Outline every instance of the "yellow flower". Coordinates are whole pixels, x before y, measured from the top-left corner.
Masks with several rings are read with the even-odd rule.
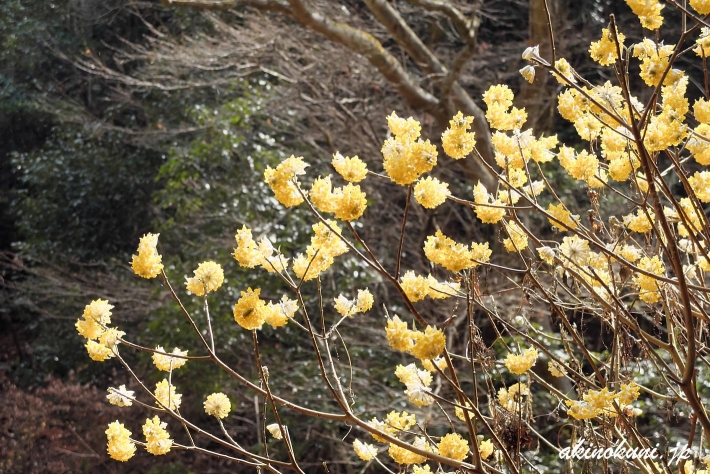
[[[573,215],[565,208],[564,204],[561,203],[556,205],[552,204],[549,205],[547,211],[553,218],[548,218],[548,220],[554,229],[555,228],[561,231],[573,230],[578,227],[579,215]]]
[[[474,210],[477,216],[483,223],[492,224],[498,223],[504,216],[506,212],[503,201],[497,200],[493,200],[491,195],[487,191],[484,185],[479,182],[474,188],[473,193],[475,203]],[[496,207],[487,206],[487,204],[491,204]]]
[[[527,114],[525,110],[512,107],[513,99],[513,93],[507,85],[493,85],[483,94],[483,99],[487,106],[486,117],[492,128],[500,130],[520,130],[527,119]]]
[[[438,445],[438,450],[440,455],[459,461],[463,461],[468,455],[469,447],[468,442],[457,433],[450,433],[442,437]]]
[[[85,307],[83,314],[83,319],[78,319],[75,326],[80,335],[88,339],[98,339],[105,331],[104,327],[111,323],[111,310],[115,307],[109,304],[108,300],[97,299],[93,301]]]
[[[646,38],[640,43],[633,46],[633,56],[641,60],[640,70],[641,68],[640,78],[649,86],[657,86],[660,82],[662,76],[667,68],[673,49],[673,45],[667,45],[657,44],[650,39]],[[677,80],[683,72],[672,69],[666,76],[664,83],[666,85],[671,84]]]
[[[656,30],[661,27],[664,18],[660,15],[660,11],[665,7],[660,2],[652,0],[626,0],[626,2],[632,10],[639,18],[643,27],[650,30]],[[691,6],[694,1],[691,0]]]
[[[155,234],[147,233],[140,240],[138,250],[138,255],[133,255],[131,265],[135,274],[147,279],[154,278],[163,271],[162,259],[161,255],[157,252],[157,246],[159,234]]]
[[[417,465],[413,466],[412,474],[432,474],[431,467],[427,464],[426,463],[423,467],[419,465]]]
[[[693,136],[687,141],[686,146],[689,151],[693,154],[695,160],[702,165],[710,165],[710,124],[706,124],[702,123],[693,130]]]
[[[182,395],[176,393],[176,388],[165,379],[156,384],[156,386],[154,395],[157,400],[156,404],[160,407],[172,410],[179,408]]]
[[[508,411],[515,413],[519,412],[524,397],[529,395],[530,393],[528,385],[524,383],[516,383],[508,388],[502,387],[498,392],[497,396],[499,404]]]
[[[509,353],[506,358],[505,363],[506,366],[510,372],[517,375],[521,375],[531,368],[535,364],[538,357],[538,352],[536,348],[530,347],[521,354],[517,354]]]
[[[555,251],[552,247],[544,246],[537,248],[538,254],[543,261],[550,265],[554,264]]]
[[[405,119],[398,117],[394,111],[387,117],[388,125],[391,133],[396,137],[405,137],[413,140],[419,137],[421,129],[420,123],[411,117]]]
[[[266,313],[266,303],[260,299],[260,289],[253,290],[249,287],[247,291],[241,291],[241,296],[234,307],[233,314],[235,321],[242,327],[248,330],[259,329],[265,321]]]
[[[628,158],[624,157],[619,157],[621,158],[612,159],[608,166],[609,175],[613,180],[622,182],[628,179],[633,170],[632,163]]]
[[[564,367],[562,365],[555,361],[550,361],[548,364],[548,370],[552,376],[557,377],[562,377],[566,375],[566,371]]]
[[[405,448],[390,443],[388,450],[388,453],[395,463],[402,465],[419,464],[426,461],[426,456],[417,454]],[[417,437],[412,445],[429,451],[431,450],[429,443],[425,441],[423,437]]]
[[[640,249],[634,245],[623,245],[619,251],[619,255],[624,259],[630,262],[635,262],[641,258],[642,254]]]
[[[707,15],[710,11],[710,0],[690,0],[689,5],[695,10],[702,15]]]
[[[386,333],[386,337],[390,346],[391,347],[396,350],[404,352],[409,352],[412,348],[414,344],[413,338],[415,333],[407,328],[407,323],[403,321],[395,314],[394,318],[387,320]]]
[[[682,213],[688,225],[687,225],[681,220],[678,224],[678,234],[682,237],[688,237],[691,233],[695,235],[702,229],[703,225],[700,216],[696,211],[695,207],[690,199],[691,198],[682,198],[679,202]]]
[[[407,366],[398,365],[394,373],[406,387],[405,393],[408,397],[410,401],[419,407],[428,406],[432,404],[434,400],[430,393],[430,386],[433,380],[431,373],[426,370],[421,370],[417,369],[415,364],[410,364]]]
[[[569,400],[565,402],[569,408],[567,411],[568,415],[576,419],[592,419],[602,413],[602,409],[591,405],[585,401],[569,401]]]
[[[491,85],[488,90],[484,93],[483,98],[484,102],[489,106],[497,104],[507,108],[511,107],[513,104],[514,95],[511,89],[505,84]]]
[[[445,299],[452,296],[455,296],[457,291],[460,289],[460,283],[454,282],[440,282],[430,275],[427,278],[428,290],[426,295],[433,299]]]
[[[261,260],[260,264],[267,272],[272,273],[276,272],[281,273],[286,270],[289,259],[283,256],[279,250],[275,249],[270,241],[267,237],[262,237],[259,243],[259,249],[261,256]]]
[[[349,184],[342,188],[338,188],[333,194],[333,212],[337,218],[346,221],[350,221],[358,219],[362,216],[366,209],[367,205],[366,195],[361,190],[359,185]]]
[[[266,428],[269,432],[275,439],[279,440],[283,438],[283,434],[282,433],[281,428],[278,423],[272,423],[268,425],[267,424]],[[285,425],[284,428],[286,428]]]
[[[429,284],[427,279],[419,275],[415,275],[414,271],[407,271],[401,278],[400,284],[408,299],[412,302],[416,302],[424,299],[429,294]]]
[[[365,289],[366,290],[358,290],[358,295],[356,299],[350,300],[341,294],[335,300],[335,308],[338,313],[345,317],[349,317],[359,313],[362,313],[370,310],[375,300],[369,290]]]
[[[655,220],[655,214],[649,210],[645,211],[639,208],[634,216],[634,214],[630,214],[623,217],[623,221],[626,227],[633,232],[644,233],[648,232],[653,229],[653,223]],[[648,212],[648,217],[646,213],[646,212]]]
[[[610,31],[607,27],[602,30],[602,35],[599,41],[591,43],[590,50],[589,50],[591,58],[603,66],[608,66],[614,64],[617,55],[616,44]],[[620,48],[623,49],[623,43],[625,39],[625,36],[617,30],[617,36]]]
[[[337,222],[332,220],[327,220],[328,223],[333,230],[332,232],[324,223],[320,222],[312,226],[314,234],[311,239],[311,247],[321,253],[326,253],[335,257],[339,256],[347,252],[348,248],[341,238],[342,231]]]
[[[404,366],[399,364],[395,370],[395,374],[402,383],[406,385],[421,384],[428,386],[432,383],[433,379],[431,373],[425,370],[419,370],[414,363]]]
[[[364,461],[369,461],[373,459],[377,456],[378,452],[377,448],[374,445],[362,442],[357,438],[353,443],[353,448],[355,452],[360,459]]]
[[[559,58],[555,63],[555,67],[559,72],[559,74],[554,72],[552,74],[559,83],[563,85],[567,85],[570,83],[577,83],[577,80],[574,74],[574,70],[565,58]]]
[[[369,311],[372,307],[374,303],[374,298],[368,289],[358,290],[357,302],[356,307],[357,311],[361,313]]]
[[[444,351],[446,340],[443,331],[432,326],[428,326],[423,333],[417,331],[414,337],[415,343],[410,352],[413,356],[421,360],[428,359],[434,359],[440,355]]]
[[[694,103],[693,110],[694,116],[698,122],[703,123],[710,123],[710,101],[700,98]]]
[[[393,434],[397,434],[401,431],[408,430],[416,424],[416,418],[415,414],[410,414],[405,411],[400,413],[392,410],[387,416],[385,420],[385,424],[387,428],[388,433]]]
[[[706,171],[697,172],[692,176],[688,178],[688,182],[695,193],[697,198],[701,201],[706,203],[710,201],[710,172]]]
[[[450,121],[450,126],[442,135],[442,146],[446,154],[453,159],[461,159],[466,157],[474,149],[476,142],[474,132],[468,132],[475,117],[469,116],[464,117],[460,110]]]
[[[639,286],[640,290],[639,298],[647,303],[651,304],[655,303],[660,299],[660,295],[659,291],[661,282],[652,276],[636,273],[633,277],[633,281]],[[643,257],[637,264],[639,268],[654,275],[661,276],[665,275],[665,266],[659,257],[656,255],[651,258],[647,257]]]
[[[460,421],[465,422],[466,420],[464,412],[464,409],[456,405],[455,410],[455,415]],[[467,411],[470,419],[473,419],[474,415],[474,413],[470,410],[471,406],[467,401],[465,405],[466,409],[466,413]]]
[[[486,440],[479,443],[479,451],[481,459],[485,460],[489,458],[493,454],[494,450],[494,446],[491,440]]]
[[[589,107],[589,102],[587,98],[575,89],[570,89],[565,90],[558,95],[558,110],[563,118],[571,122],[575,122],[587,112]]]
[[[143,433],[147,441],[146,448],[148,452],[154,455],[163,455],[168,453],[172,446],[173,441],[167,431],[166,432],[167,423],[161,422],[157,415],[152,419],[147,419],[143,427]]]
[[[609,392],[608,388],[605,388],[600,391],[589,390],[583,397],[583,401],[571,401],[569,400],[565,402],[569,408],[568,414],[576,419],[590,419],[602,414],[609,415],[615,413],[613,402],[615,395],[613,392]]]
[[[310,191],[309,192],[309,197],[311,202],[315,208],[322,212],[334,212],[336,204],[332,190],[331,177],[328,176],[324,178],[318,177],[313,183]]]
[[[338,151],[333,155],[332,164],[337,172],[347,181],[355,183],[362,181],[367,176],[367,165],[360,159],[356,156],[352,157],[343,157]]]
[[[160,371],[169,371],[172,369],[177,369],[185,365],[187,359],[179,357],[173,357],[166,355],[157,353],[153,353],[152,358],[154,364]],[[188,351],[182,351],[175,347],[171,354],[182,356],[187,356]],[[161,346],[157,346],[155,351],[165,352],[164,348]]]
[[[392,181],[401,185],[406,185],[415,181],[418,177],[432,169],[437,164],[437,148],[428,141],[419,140],[420,123],[411,118],[406,120],[399,118],[394,112],[388,118],[389,125],[394,137],[389,138],[385,141],[381,150],[384,160],[382,165]]]
[[[306,281],[307,281],[317,278],[321,273],[325,271],[333,264],[334,260],[332,255],[324,251],[318,251],[310,245],[307,249],[306,254],[298,254],[293,261],[293,270],[297,277]]]
[[[297,176],[305,174],[305,168],[309,165],[304,162],[302,157],[292,156],[280,163],[275,170],[268,166],[264,173],[265,181],[271,188],[277,200],[286,207],[291,207],[296,206],[302,203],[303,199],[296,185],[293,181]]]
[[[228,397],[224,393],[218,392],[208,395],[204,403],[205,412],[209,415],[214,416],[220,419],[227,417],[231,409],[231,403]]]
[[[233,256],[240,266],[247,268],[253,268],[261,264],[262,256],[256,243],[253,239],[251,230],[244,226],[238,230],[235,236],[237,247],[234,251]]]
[[[89,355],[92,360],[102,362],[114,356],[112,350],[104,345],[93,340],[87,340],[85,346]]]
[[[334,258],[347,252],[348,248],[341,238],[341,230],[336,221],[328,220],[328,223],[335,232],[330,231],[324,223],[320,222],[312,226],[315,233],[311,239],[311,243],[306,250],[306,254],[300,254],[293,260],[293,270],[296,275],[306,281],[316,278],[319,274],[325,271],[333,264]]]
[[[696,41],[697,46],[693,50],[697,56],[707,58],[710,54],[710,28],[704,27],[701,29],[701,33],[699,37]]]
[[[599,161],[595,156],[590,154],[585,150],[577,154],[572,148],[566,147],[561,147],[558,157],[562,166],[570,175],[576,179],[586,181],[590,187],[599,187],[603,186],[603,178],[601,182],[597,176],[602,176],[602,172]]]
[[[628,384],[621,384],[619,392],[616,396],[617,401],[622,407],[630,404],[637,400],[640,394],[640,387],[633,381]]]
[[[581,238],[576,235],[569,237],[564,237],[562,243],[559,247],[560,253],[568,260],[579,266],[586,264],[590,253],[589,245],[588,241]]]
[[[269,302],[266,307],[264,315],[264,322],[275,328],[281,327],[287,324],[289,319],[293,318],[295,313],[298,309],[298,304],[296,300],[291,300],[285,295],[283,295],[281,300],[275,304]]]
[[[447,237],[439,230],[434,235],[427,238],[424,248],[425,256],[433,263],[438,264],[454,273],[464,269],[473,268],[480,264],[474,260],[482,262],[487,262],[491,254],[487,243],[481,244],[472,243],[470,251],[465,245],[458,243]]]
[[[126,429],[122,423],[116,421],[109,424],[106,433],[108,442],[107,445],[107,452],[112,459],[123,462],[128,461],[135,454],[136,448],[135,444],[130,439],[131,432]]]
[[[197,296],[203,296],[207,293],[216,291],[222,284],[224,280],[224,273],[222,267],[218,264],[212,261],[207,261],[199,264],[197,269],[194,272],[194,277],[188,278],[186,282],[186,289]]]
[[[420,361],[425,370],[430,372],[434,372],[437,370],[436,367],[443,371],[447,369],[448,366],[445,359],[443,357],[439,357],[432,360],[426,359]]]
[[[532,65],[527,65],[522,68],[518,71],[521,75],[527,82],[531,84],[534,82],[535,74],[535,67]]]
[[[132,406],[132,400],[134,397],[134,392],[126,389],[125,385],[120,385],[118,389],[111,387],[108,390],[109,393],[106,397],[110,404],[117,406],[122,407]]]
[[[520,252],[528,247],[528,236],[515,221],[511,221],[509,222],[504,222],[504,226],[509,237],[503,241],[505,247],[508,252]]]
[[[424,207],[429,209],[433,209],[444,203],[449,193],[448,188],[448,184],[440,182],[437,178],[427,177],[418,181],[414,188],[414,196],[418,203]]]

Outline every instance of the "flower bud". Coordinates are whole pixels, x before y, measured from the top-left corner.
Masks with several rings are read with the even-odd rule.
[[[523,78],[528,82],[532,84],[534,80],[535,76],[535,70],[534,66],[530,65],[528,65],[524,67],[519,71]]]

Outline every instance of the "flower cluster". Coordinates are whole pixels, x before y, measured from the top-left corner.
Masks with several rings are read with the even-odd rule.
[[[468,132],[475,117],[469,116],[464,117],[462,113],[458,112],[449,122],[450,126],[441,136],[443,151],[450,157],[457,160],[462,159],[469,155],[474,149],[476,143],[474,132]]]
[[[435,145],[431,144],[429,140],[423,141],[419,138],[421,129],[420,123],[412,118],[405,119],[398,117],[394,112],[387,118],[390,131],[393,136],[385,141],[381,151],[384,158],[383,165],[387,174],[393,182],[402,185],[407,185],[412,183],[423,174],[431,170],[437,163],[437,150]]]
[[[633,381],[629,384],[621,384],[621,389],[617,392],[612,392],[606,387],[599,391],[590,390],[583,395],[583,400],[579,401],[566,401],[568,408],[567,414],[576,419],[590,419],[602,415],[612,417],[618,416],[617,411],[614,406],[614,402],[617,402],[621,409],[622,409],[634,402],[640,395],[639,387]]]
[[[429,406],[434,400],[430,393],[430,387],[433,380],[432,374],[427,370],[418,369],[413,363],[406,366],[398,365],[394,373],[402,383],[406,385],[406,389],[405,393],[413,404],[419,407],[425,406]]]
[[[152,357],[153,362],[157,369],[163,371],[169,371],[181,368],[187,362],[186,358],[188,351],[182,351],[176,347],[172,352],[176,357],[164,354],[166,350],[161,346],[157,346]]]
[[[130,438],[132,433],[121,423],[117,421],[110,423],[106,431],[107,439],[107,452],[112,459],[123,462],[128,461],[135,453],[136,449],[136,445]]]
[[[362,192],[360,186],[350,183],[342,187],[332,189],[331,176],[324,178],[318,178],[314,181],[311,189],[309,193],[309,197],[315,208],[324,213],[333,213],[336,218],[346,221],[350,221],[358,219],[364,214],[367,206],[367,201],[366,194]]]
[[[342,317],[349,317],[359,313],[363,313],[369,311],[374,303],[374,299],[370,291],[366,289],[364,290],[358,290],[357,298],[350,300],[341,294],[335,299],[335,309]]]
[[[146,438],[146,450],[153,455],[163,455],[168,453],[172,447],[173,441],[166,429],[168,423],[161,422],[157,415],[152,419],[147,419],[143,427],[143,433]]]
[[[85,307],[82,317],[78,319],[75,325],[78,333],[83,337],[87,339],[85,346],[91,359],[95,361],[102,361],[114,357],[118,350],[117,347],[120,338],[125,335],[125,332],[107,326],[111,323],[111,310],[115,307],[106,300],[97,299],[93,301]]]
[[[219,392],[210,394],[206,399],[204,403],[204,408],[206,413],[219,419],[227,417],[231,409],[231,404],[229,398],[223,393]]]
[[[433,263],[440,265],[450,271],[455,272],[476,267],[482,263],[488,262],[492,252],[487,242],[483,243],[472,243],[470,248],[463,244],[458,243],[447,237],[439,230],[433,236],[429,236],[426,241],[424,247],[424,252],[427,258]]]
[[[186,279],[186,289],[197,296],[203,296],[208,293],[216,291],[222,284],[224,280],[224,273],[222,267],[218,264],[212,261],[207,261],[200,264],[194,272],[194,276]]]
[[[305,174],[305,168],[309,165],[303,161],[303,157],[296,157],[292,156],[282,162],[274,169],[268,166],[264,173],[265,181],[271,188],[277,200],[286,207],[291,207],[299,205],[303,202],[303,198],[297,186],[297,176]]]
[[[260,329],[264,323],[276,328],[285,325],[294,315],[298,308],[297,302],[289,299],[284,295],[281,301],[276,304],[270,302],[266,302],[260,298],[261,289],[253,290],[249,288],[245,291],[241,291],[241,296],[238,300],[233,309],[233,315],[236,322],[243,328],[249,330]]]
[[[509,353],[506,358],[505,365],[512,374],[520,375],[526,372],[536,363],[538,356],[537,348],[531,347],[519,354]]]
[[[293,270],[296,275],[305,281],[311,280],[317,277],[328,269],[333,263],[335,258],[347,252],[348,248],[341,238],[341,229],[335,221],[327,220],[328,225],[321,222],[313,225],[314,236],[312,236],[310,245],[306,249],[306,253],[297,255],[293,262]]]
[[[408,299],[412,302],[416,302],[422,300],[426,297],[434,299],[445,299],[456,295],[460,288],[460,283],[456,282],[440,282],[430,274],[426,278],[416,274],[412,271],[407,271],[401,278],[400,284]]]
[[[136,275],[149,279],[154,278],[160,274],[163,270],[162,257],[157,251],[157,246],[159,234],[154,234],[148,233],[141,238],[138,249],[138,254],[133,256],[131,264],[133,270]]]

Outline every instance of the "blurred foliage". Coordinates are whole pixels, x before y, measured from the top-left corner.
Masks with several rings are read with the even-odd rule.
[[[146,204],[150,202],[154,186],[154,176],[162,157],[157,152],[130,146],[117,133],[107,133],[97,137],[86,134],[74,127],[58,126],[42,148],[26,153],[14,153],[10,161],[18,177],[19,184],[13,208],[22,218],[17,220],[19,231],[25,238],[18,250],[26,248],[38,253],[66,252],[84,260],[123,253],[135,246],[133,242],[142,230],[148,227],[150,216]],[[116,150],[120,150],[121,156],[116,156]]]

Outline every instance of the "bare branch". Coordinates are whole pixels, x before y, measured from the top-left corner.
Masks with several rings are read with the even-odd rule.
[[[413,5],[421,7],[429,11],[437,11],[443,13],[451,20],[462,39],[468,42],[472,42],[475,35],[475,30],[471,28],[471,24],[460,10],[454,7],[451,3],[446,0],[407,0],[407,2]]]
[[[225,10],[242,7],[251,7],[259,10],[270,11],[276,11],[284,13],[289,13],[288,5],[278,0],[186,0],[161,0],[162,4],[168,7],[172,7],[189,8],[205,10]]]
[[[435,115],[440,112],[438,100],[413,82],[411,77],[394,56],[384,49],[382,45],[375,37],[368,33],[345,24],[331,20],[305,6],[302,0],[288,0],[292,7],[292,17],[305,26],[325,36],[329,39],[345,46],[353,51],[366,57],[369,61],[400,93],[407,102],[414,107],[424,110]]]

